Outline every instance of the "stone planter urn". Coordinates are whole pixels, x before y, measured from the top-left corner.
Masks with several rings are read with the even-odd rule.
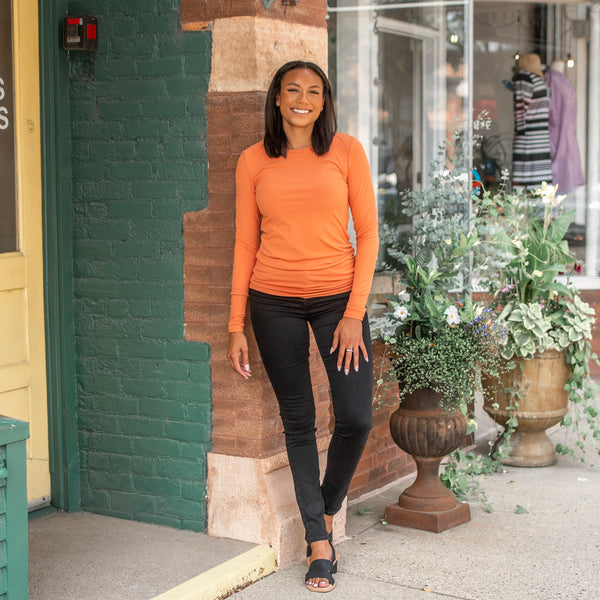
[[[448,454],[458,448],[466,436],[467,422],[463,414],[458,411],[448,412],[440,406],[441,395],[428,389],[422,389],[414,392],[403,399],[401,405],[390,417],[390,430],[395,443],[403,450],[414,457],[417,467],[417,477],[414,483],[399,496],[398,503],[387,507],[385,511],[385,518],[388,523],[435,532],[440,532],[469,521],[470,517],[470,506],[466,503],[459,503],[453,493],[442,484],[439,477],[439,466],[442,459]]]
[[[571,371],[570,367],[565,361],[565,351],[550,349],[540,353],[536,353],[532,359],[513,358],[517,364],[516,368],[503,375],[500,381],[484,380],[487,393],[483,409],[500,425],[505,426],[511,415],[518,419],[518,426],[509,441],[509,455],[503,462],[508,465],[523,467],[540,467],[552,465],[557,461],[554,445],[547,435],[546,430],[560,422],[568,410],[568,392],[564,388]],[[510,409],[518,401],[518,409]]]

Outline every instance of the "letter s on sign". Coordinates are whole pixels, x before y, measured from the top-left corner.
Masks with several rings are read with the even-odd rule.
[[[9,126],[8,109],[5,107],[0,107],[0,130],[6,130]],[[5,96],[4,81],[0,76],[0,100],[4,99]]]

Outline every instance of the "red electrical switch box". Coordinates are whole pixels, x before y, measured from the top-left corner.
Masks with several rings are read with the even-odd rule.
[[[97,34],[97,18],[90,16],[65,16],[63,22],[63,48],[67,50],[77,50],[92,51],[97,50],[98,45]]]

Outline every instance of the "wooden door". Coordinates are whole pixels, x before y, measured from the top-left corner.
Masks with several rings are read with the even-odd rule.
[[[44,325],[40,126],[37,0],[0,0],[0,222],[0,365],[0,413],[30,423],[30,438],[27,444],[28,501],[33,502],[48,501],[50,493],[50,483]]]

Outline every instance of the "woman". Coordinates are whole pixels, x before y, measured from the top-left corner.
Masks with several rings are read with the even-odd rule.
[[[251,377],[247,341],[243,332],[246,303],[249,298],[252,325],[260,354],[278,401],[297,501],[305,529],[309,567],[305,582],[310,591],[326,592],[333,589],[337,563],[332,541],[332,517],[340,509],[371,428],[372,398],[372,371],[370,335],[365,306],[370,289],[378,248],[378,229],[375,200],[368,163],[360,142],[347,135],[337,133],[331,86],[324,72],[312,62],[293,61],[282,66],[273,78],[266,99],[264,140],[243,151],[236,171],[236,233],[228,355],[231,366],[243,378]],[[315,409],[309,370],[309,323],[328,374],[335,417],[335,424],[322,485],[320,481],[315,429]],[[356,237],[356,256],[347,232],[351,209]]]

